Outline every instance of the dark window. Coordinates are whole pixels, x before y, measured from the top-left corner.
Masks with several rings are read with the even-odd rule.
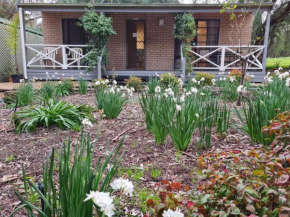
[[[78,26],[77,23],[81,21],[77,19],[63,19],[62,22],[63,41],[63,44],[79,45],[83,45],[88,43],[89,39],[89,34],[87,34],[83,28],[83,27]]]
[[[220,21],[218,20],[196,20],[197,36],[191,41],[192,46],[211,46],[218,45],[219,41],[219,35]],[[179,69],[181,65],[180,66],[181,61],[180,50],[181,41],[177,39],[175,39],[175,46],[174,59],[175,59],[174,63],[174,67],[175,69]],[[208,50],[212,50],[210,49],[205,49]]]

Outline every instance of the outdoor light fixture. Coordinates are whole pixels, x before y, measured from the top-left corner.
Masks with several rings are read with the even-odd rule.
[[[164,19],[159,19],[159,24],[160,28],[162,26],[164,26]]]

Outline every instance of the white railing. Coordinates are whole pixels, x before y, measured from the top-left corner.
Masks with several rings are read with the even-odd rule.
[[[78,69],[78,70],[87,68],[88,66],[83,64],[83,59],[89,54],[84,52],[87,45],[67,45],[45,44],[26,44],[27,60],[27,68],[53,69],[64,69],[62,70],[71,69]],[[98,72],[98,78],[101,78],[101,70],[102,56],[104,52],[105,47],[102,52],[101,56],[98,56],[98,64],[97,68]]]
[[[246,63],[247,70],[262,70],[263,66],[259,58],[260,58],[264,50],[264,46],[240,46],[189,46],[190,49],[189,54],[194,55],[194,59],[191,63],[195,69],[200,70],[215,70],[224,71],[233,69],[237,69],[241,68],[241,59],[247,60],[247,65]]]

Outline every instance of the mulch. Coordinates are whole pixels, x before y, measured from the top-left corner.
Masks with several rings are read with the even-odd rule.
[[[165,179],[179,181],[193,188],[199,184],[193,181],[193,173],[195,170],[198,157],[201,152],[196,149],[196,144],[199,138],[197,132],[193,137],[193,142],[185,153],[179,154],[174,147],[170,137],[166,139],[165,145],[157,145],[152,134],[147,132],[141,108],[138,100],[138,96],[136,93],[125,107],[117,119],[111,120],[100,120],[98,113],[95,113],[96,121],[91,128],[87,129],[93,139],[98,138],[96,156],[105,156],[107,140],[111,140],[109,148],[113,147],[119,143],[125,134],[125,140],[122,150],[124,153],[122,163],[122,168],[144,168],[154,166],[162,169],[162,174],[160,178],[154,180],[147,171],[139,182],[133,182],[137,189],[152,187],[157,182]],[[17,134],[14,131],[14,127],[11,123],[12,111],[7,109],[0,109],[0,205],[0,216],[7,217],[15,208],[19,203],[14,191],[22,191],[22,167],[25,168],[26,172],[36,182],[41,181],[42,165],[48,158],[53,146],[57,151],[63,142],[70,138],[72,142],[76,142],[80,136],[80,132],[68,130],[61,130],[57,127],[45,128],[38,128],[36,132]],[[245,135],[240,133],[235,129],[230,129],[227,138],[220,140],[213,133],[211,151],[236,150],[242,150],[247,149],[251,146],[250,139]],[[83,96],[76,94],[65,97],[64,100],[73,104],[87,104],[95,108],[95,98],[94,93],[90,92]],[[24,212],[15,216],[25,216]]]

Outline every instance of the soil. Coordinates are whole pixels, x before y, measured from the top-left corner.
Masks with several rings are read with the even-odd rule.
[[[162,169],[162,175],[157,179],[153,179],[148,171],[146,172],[140,181],[134,182],[135,188],[141,188],[153,186],[155,183],[165,179],[179,181],[191,187],[199,184],[193,182],[193,175],[200,150],[198,153],[195,145],[198,141],[198,134],[194,134],[192,143],[186,152],[178,153],[174,147],[170,138],[168,137],[164,145],[157,145],[152,134],[147,132],[141,108],[138,101],[138,94],[135,94],[133,98],[129,101],[117,119],[111,120],[100,120],[98,112],[95,113],[96,121],[91,128],[88,129],[93,139],[99,134],[98,145],[102,151],[106,146],[108,140],[113,140],[116,136],[118,140],[110,142],[110,148],[116,145],[122,140],[123,136],[117,136],[125,132],[126,136],[122,149],[124,152],[122,163],[123,168],[148,167],[153,165]],[[14,131],[14,127],[11,123],[12,111],[7,109],[0,109],[0,202],[0,216],[8,217],[19,203],[14,191],[22,191],[22,167],[25,168],[27,174],[36,182],[41,181],[42,165],[48,157],[52,148],[59,149],[62,143],[70,137],[71,141],[76,142],[81,133],[69,130],[61,130],[57,127],[45,128],[38,128],[37,131],[29,134],[23,133],[18,135]],[[249,149],[250,143],[250,138],[234,129],[230,129],[226,138],[220,140],[213,132],[211,150],[218,151],[230,149],[235,150],[240,150]],[[65,97],[64,100],[73,104],[87,104],[95,108],[95,98],[94,93],[90,92],[83,96],[76,94]],[[105,156],[107,153],[100,151],[97,155]],[[24,212],[20,212],[17,216],[25,216]]]

